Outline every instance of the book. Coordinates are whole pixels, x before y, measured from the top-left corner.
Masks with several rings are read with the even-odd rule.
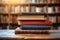
[[[55,3],[55,0],[52,0],[52,4]]]
[[[36,0],[36,3],[40,3],[40,0]]]
[[[0,23],[2,23],[2,15],[0,15]]]
[[[24,12],[24,8],[25,7],[21,6],[21,12]]]
[[[43,4],[43,0],[40,0],[40,3]]]
[[[40,15],[35,15],[33,16],[32,14],[30,17],[28,14],[27,16],[24,16],[23,15],[22,16],[17,18],[18,20],[45,20],[44,16],[43,15],[40,16]],[[28,17],[27,17],[28,16]]]
[[[54,7],[48,7],[48,13],[54,13]]]
[[[56,13],[60,13],[60,6],[56,7],[55,6],[55,11]]]
[[[1,14],[0,16],[0,24],[1,22]]]
[[[45,20],[20,20],[21,25],[51,25],[53,23],[51,21]]]
[[[9,7],[7,6],[5,6],[5,13],[8,13],[9,11]]]
[[[17,16],[12,16],[12,19],[11,20],[13,24],[16,24],[17,22]]]
[[[28,11],[29,13],[29,7],[27,6],[25,8],[27,13]]]
[[[11,13],[15,13],[15,6],[12,6],[11,9]]]
[[[58,19],[58,23],[60,23],[60,16],[58,16],[57,21]]]
[[[15,9],[15,13],[20,13],[21,12],[20,7],[21,6],[16,6]]]
[[[49,21],[53,22],[51,23],[56,23],[56,16],[48,16]]]
[[[30,3],[36,3],[35,0],[29,0]]]
[[[40,13],[44,12],[41,10],[44,8],[40,7],[36,7],[36,12]]]
[[[46,7],[47,6],[43,7],[43,13],[47,13],[47,11]]]
[[[1,23],[8,23],[8,21],[9,17],[5,15],[0,15],[1,19]]]
[[[50,32],[46,30],[17,30],[19,31],[15,30],[15,34],[50,34]]]
[[[57,3],[60,3],[60,0],[57,0]]]
[[[30,8],[30,12],[33,12],[31,13],[36,12],[36,7],[35,6],[31,6]]]
[[[38,12],[40,12],[40,7],[36,7],[36,12],[40,13]]]
[[[47,4],[47,0],[43,0],[44,5],[46,2]]]
[[[0,5],[0,13],[2,13],[2,7]]]
[[[49,5],[51,2],[52,4],[52,0],[47,0]]]
[[[46,30],[51,29],[51,26],[46,26],[34,25],[22,25],[22,30]]]

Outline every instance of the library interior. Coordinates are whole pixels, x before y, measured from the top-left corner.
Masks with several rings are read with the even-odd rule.
[[[0,0],[0,40],[60,40],[60,0]]]

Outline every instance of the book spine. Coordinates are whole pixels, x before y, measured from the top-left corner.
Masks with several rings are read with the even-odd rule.
[[[0,7],[0,13],[2,13],[2,7]]]
[[[12,8],[11,13],[15,13],[15,7],[13,5]]]
[[[46,7],[43,7],[43,13],[47,13]]]
[[[40,0],[40,3],[43,4],[43,0]]]
[[[48,13],[53,13],[53,9],[55,8],[51,7],[48,7]]]
[[[33,25],[22,25],[22,30],[46,30],[52,28],[49,26],[45,26]]]
[[[49,21],[37,21],[39,20],[35,21],[34,20],[32,21],[33,20],[29,21],[28,20],[26,21],[24,20],[22,21],[21,22],[22,25],[26,25],[31,24],[31,25],[35,24],[33,25],[37,24],[35,25],[39,24],[37,25],[43,24],[48,25],[46,24],[50,25],[53,23]]]

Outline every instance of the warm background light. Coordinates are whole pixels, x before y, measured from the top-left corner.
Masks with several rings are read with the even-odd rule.
[[[20,0],[9,0],[9,4],[19,4],[20,2]]]

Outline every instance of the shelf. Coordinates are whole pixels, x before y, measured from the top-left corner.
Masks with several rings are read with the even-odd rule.
[[[8,15],[8,13],[0,13],[0,15]]]
[[[48,13],[48,15],[53,16],[60,16],[60,13]]]
[[[60,26],[60,23],[53,23],[53,26],[56,27]]]
[[[30,3],[31,6],[46,6],[48,4],[44,4],[36,3]]]
[[[41,13],[31,12],[27,13],[29,12],[23,12],[22,15],[46,15],[46,13]]]
[[[60,3],[56,4],[58,3],[53,3],[55,4],[48,4],[48,6],[60,6]]]
[[[0,25],[8,25],[8,23],[0,23]]]
[[[0,3],[0,7],[1,6],[9,5],[7,6],[11,5],[12,7],[12,5],[17,6],[21,5],[19,6],[30,5],[28,4],[10,4]]]
[[[9,15],[22,15],[19,13],[12,13]]]

